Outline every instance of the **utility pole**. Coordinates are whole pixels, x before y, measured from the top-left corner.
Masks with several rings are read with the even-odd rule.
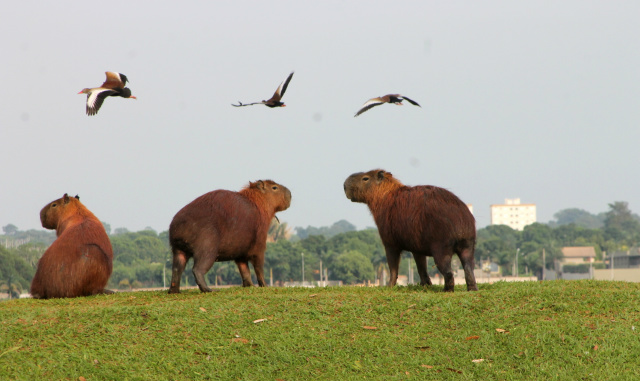
[[[304,253],[301,253],[302,257],[302,285],[304,285],[305,278],[304,277]]]
[[[546,255],[545,250],[543,247],[542,256],[542,278],[543,282],[545,280],[545,276],[546,260]]]
[[[518,277],[518,254],[520,249],[518,248],[517,247],[515,258],[515,268],[514,273],[515,277]]]
[[[611,269],[611,279],[613,282],[614,278],[614,260],[613,251],[610,255]]]

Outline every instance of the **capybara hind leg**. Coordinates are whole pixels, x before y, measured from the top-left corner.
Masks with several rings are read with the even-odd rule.
[[[251,280],[251,276],[249,267],[248,266],[248,262],[244,261],[241,261],[237,260],[236,263],[242,279],[243,283],[243,287],[249,287],[253,286],[253,284]]]
[[[464,270],[465,275],[465,279],[467,286],[467,291],[476,291],[478,290],[474,273],[475,264],[473,248],[469,248],[462,251],[459,255],[460,260]]]
[[[392,287],[396,285],[398,274],[399,266],[401,255],[401,250],[393,248],[385,247],[385,250],[388,264],[390,273],[389,286]]]
[[[210,292],[212,291],[208,286],[205,279],[205,275],[210,269],[213,265],[218,255],[206,255],[202,256],[194,255],[194,260],[193,273],[197,284],[199,288],[202,292]]]
[[[423,286],[428,285],[432,285],[432,282],[428,274],[427,263],[427,256],[417,253],[413,253],[414,258],[420,278],[421,282],[419,283]]]
[[[263,269],[264,265],[264,257],[262,256],[257,256],[252,259],[251,262],[253,266],[255,274],[256,274],[257,281],[260,287],[265,287],[266,283],[264,277],[264,273]]]
[[[439,252],[434,250],[433,253],[435,262],[438,269],[444,277],[444,291],[449,292],[454,292],[454,277],[453,272],[451,268],[451,261],[452,255],[441,251]]]
[[[180,293],[180,283],[182,274],[186,266],[187,261],[187,257],[185,253],[181,250],[174,250],[173,257],[172,273],[172,277],[171,284],[169,289],[169,293]]]

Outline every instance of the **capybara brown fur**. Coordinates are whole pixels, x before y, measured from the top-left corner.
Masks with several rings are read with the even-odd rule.
[[[427,272],[427,257],[432,256],[438,269],[443,275],[445,284],[444,291],[454,291],[454,277],[451,268],[452,255],[457,253],[463,267],[468,291],[477,290],[474,272],[474,254],[476,239],[475,220],[468,207],[456,196],[448,190],[433,186],[405,186],[390,173],[380,169],[367,172],[354,173],[345,180],[344,187],[346,196],[353,202],[358,202],[367,204],[375,220],[386,254],[390,272],[389,287],[396,284],[401,253],[405,250],[413,253],[422,285],[432,285]]]
[[[216,261],[236,261],[244,286],[253,286],[248,263],[253,265],[257,280],[260,286],[266,286],[263,270],[268,228],[276,213],[287,209],[291,202],[291,193],[286,187],[270,180],[259,180],[248,185],[238,192],[223,190],[216,190],[202,195],[184,207],[174,216],[169,229],[169,239],[173,254],[172,280],[169,293],[179,293],[181,277],[189,258],[194,257],[193,273],[197,284],[201,292],[210,292],[204,277]]]
[[[66,193],[63,197],[48,204],[40,212],[41,223],[44,228],[56,230],[57,238],[45,252],[38,263],[36,272],[31,284],[30,294],[35,298],[58,298],[86,296],[112,292],[104,289],[112,272],[113,253],[111,244],[104,227],[100,220],[81,203],[78,197],[69,197]]]

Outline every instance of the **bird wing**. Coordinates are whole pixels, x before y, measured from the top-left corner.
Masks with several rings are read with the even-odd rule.
[[[382,104],[386,102],[379,97],[369,99],[354,116],[355,117],[356,117],[368,110],[374,107]]]
[[[418,103],[404,96],[400,96],[400,98],[401,98],[408,101],[410,103],[416,106],[421,107]]]
[[[231,104],[232,106],[237,107],[241,107],[254,105],[259,104],[263,104],[266,102],[256,102],[245,104],[239,101],[237,105],[235,104]]]
[[[123,88],[128,80],[126,76],[123,74],[115,72],[106,72],[106,80],[101,86],[102,88],[111,89],[119,88]]]
[[[98,111],[102,105],[106,97],[118,92],[114,90],[101,88],[97,88],[89,92],[87,96],[86,111],[87,115],[95,115]]]
[[[269,101],[279,101],[281,98],[285,93],[289,83],[293,76],[294,72],[291,72],[289,76],[282,82],[275,92],[272,97]]]

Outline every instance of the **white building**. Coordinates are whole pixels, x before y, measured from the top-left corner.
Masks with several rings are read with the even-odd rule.
[[[535,204],[521,204],[519,198],[514,199],[505,199],[505,204],[495,204],[490,206],[491,210],[491,225],[506,225],[512,228],[512,229],[522,231],[525,226],[536,222],[537,220]]]

